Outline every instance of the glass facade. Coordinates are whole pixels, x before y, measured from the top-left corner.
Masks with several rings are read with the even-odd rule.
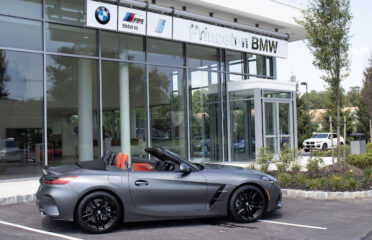
[[[147,156],[144,147],[156,145],[171,149],[189,161],[199,162],[248,161],[255,158],[255,103],[251,92],[228,94],[227,87],[228,83],[258,78],[274,79],[275,58],[185,43],[93,29],[84,27],[84,0],[14,0],[5,1],[0,12],[0,31],[5,33],[0,38],[0,179],[39,176],[42,166],[96,159],[106,150],[119,152],[128,145],[132,156]],[[280,141],[287,141],[290,126],[280,123]],[[285,106],[278,105],[281,115],[277,117],[285,121]],[[267,98],[286,95],[268,92]]]

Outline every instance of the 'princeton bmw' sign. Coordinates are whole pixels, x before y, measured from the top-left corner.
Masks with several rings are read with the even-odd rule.
[[[171,39],[179,41],[215,47],[271,56],[282,58],[287,58],[288,42],[284,40],[260,35],[252,33],[195,21],[170,16],[146,11],[89,0],[87,0],[87,17],[86,26],[140,35],[150,36],[160,38]]]

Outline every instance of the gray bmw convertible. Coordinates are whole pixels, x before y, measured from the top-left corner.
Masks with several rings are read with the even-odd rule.
[[[100,160],[82,161],[75,164],[44,168],[37,194],[37,204],[41,213],[56,219],[74,221],[85,230],[95,233],[101,233],[110,231],[122,222],[130,222],[224,216],[228,216],[236,221],[246,223],[252,222],[261,217],[263,213],[273,211],[281,207],[281,191],[276,179],[269,175],[256,171],[215,164],[192,164],[171,151],[158,147],[152,147],[144,150],[151,155],[151,159],[133,157],[130,166],[127,161],[128,157],[122,153],[116,154],[107,151]]]

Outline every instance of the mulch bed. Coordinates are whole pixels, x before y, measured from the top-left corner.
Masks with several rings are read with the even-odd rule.
[[[286,172],[291,175],[293,179],[291,183],[283,188],[286,188],[302,190],[309,190],[332,191],[355,191],[368,190],[372,190],[372,181],[370,180],[368,184],[364,184],[362,181],[364,177],[363,174],[363,170],[357,167],[347,164],[336,164],[334,165],[326,166],[321,169],[316,173],[304,172],[295,173],[291,172]],[[346,174],[350,175],[356,180],[360,181],[360,189],[357,190],[353,189],[335,189],[330,184],[326,184],[318,186],[314,189],[311,189],[306,186],[306,184],[302,183],[296,181],[296,175],[300,174],[309,179],[330,178]],[[268,173],[274,177],[278,177],[278,171],[272,171]]]

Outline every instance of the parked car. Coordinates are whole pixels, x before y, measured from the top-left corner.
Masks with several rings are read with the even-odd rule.
[[[332,148],[337,145],[337,134],[333,133],[333,135],[330,134],[332,133],[319,133],[308,139],[304,140],[303,145],[305,153],[306,152],[310,151],[310,148],[314,149],[323,150],[325,151]],[[342,146],[344,142],[344,138],[340,136],[340,142]],[[333,147],[332,144],[332,140],[333,142]]]
[[[16,161],[23,160],[24,158],[24,154],[23,149],[19,148],[17,145],[17,143],[14,138],[8,138],[0,141],[0,160],[9,161]]]
[[[158,147],[151,147],[144,150],[153,157],[153,159],[132,157],[132,164],[128,165],[128,156],[122,153],[106,153],[101,160],[87,161],[82,161],[75,164],[62,165],[43,168],[44,175],[40,178],[40,186],[36,195],[39,208],[42,214],[56,219],[74,221],[82,228],[93,233],[101,233],[110,231],[121,222],[137,222],[142,221],[229,216],[236,221],[246,223],[253,222],[260,218],[264,213],[274,211],[282,207],[282,196],[278,181],[272,176],[256,171],[237,167],[214,164],[192,164],[171,151]]]

